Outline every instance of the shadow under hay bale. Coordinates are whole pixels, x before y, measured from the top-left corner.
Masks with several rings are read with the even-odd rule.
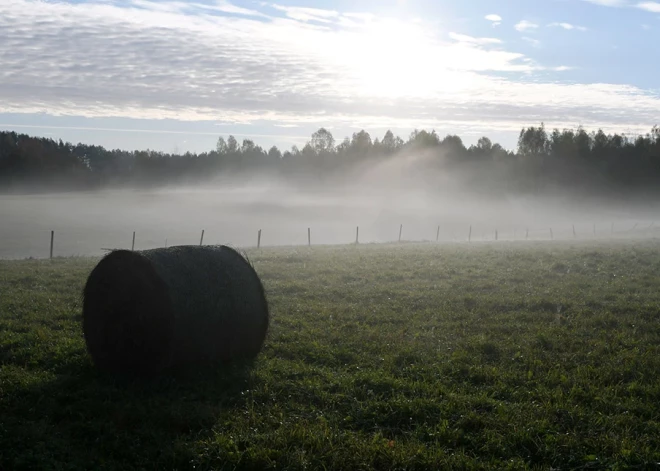
[[[88,350],[97,368],[117,373],[149,374],[159,372],[166,368],[220,361],[226,363],[254,359],[261,350],[268,329],[269,313],[263,286],[255,270],[241,254],[228,246],[178,246],[168,248],[140,251],[116,250],[105,256],[91,272],[83,292],[83,331]]]

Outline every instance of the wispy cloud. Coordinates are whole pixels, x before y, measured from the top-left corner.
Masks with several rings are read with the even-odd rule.
[[[527,32],[532,31],[538,29],[538,25],[534,23],[527,20],[522,20],[513,27],[518,31],[523,32]]]
[[[633,7],[653,13],[660,13],[660,2],[655,1],[651,1],[633,2],[629,0],[582,0],[584,1],[595,4],[608,7]]]
[[[497,26],[501,24],[502,18],[500,15],[494,14],[490,14],[485,16],[485,20],[491,21],[493,26]]]
[[[225,0],[216,0],[213,4],[208,5],[206,4],[194,3],[191,5],[201,8],[209,10],[213,10],[226,13],[235,14],[258,17],[267,18],[268,16],[256,10],[249,9],[237,6]]]
[[[488,44],[499,44],[503,42],[500,39],[494,38],[478,38],[467,35],[457,33],[453,32],[449,32],[449,37],[454,40],[460,42],[472,44],[479,44],[483,45]]]
[[[627,0],[582,0],[584,1],[595,4],[604,6],[613,7],[618,7],[625,6],[629,3],[628,2]]]
[[[648,11],[649,12],[656,13],[660,13],[660,3],[656,2],[646,1],[648,2],[641,2],[636,5],[637,8]]]
[[[568,30],[587,31],[587,28],[583,26],[576,25],[570,24],[572,23],[560,22],[553,22],[555,23],[551,23],[547,26],[552,27],[559,27]]]
[[[338,12],[334,11],[315,8],[300,7],[284,6],[273,3],[272,7],[285,13],[290,18],[295,20],[307,22],[309,21],[313,21],[325,23],[331,23],[332,21],[340,16]]]
[[[525,36],[521,38],[535,47],[539,47],[541,45],[541,41],[540,41],[537,39]]]
[[[0,10],[0,112],[97,117],[116,117],[245,123],[261,122],[282,125],[423,128],[450,127],[458,132],[470,129],[512,130],[543,118],[547,124],[579,123],[611,129],[621,125],[652,126],[657,120],[660,95],[628,85],[563,83],[551,74],[566,70],[565,66],[555,68],[538,63],[494,38],[478,38],[459,33],[439,32],[435,25],[367,14],[354,16],[331,10],[262,7],[258,10],[236,11],[230,2],[215,2],[215,10],[183,2],[140,2],[120,3],[100,0],[86,3],[42,2],[34,0],[2,0]]]

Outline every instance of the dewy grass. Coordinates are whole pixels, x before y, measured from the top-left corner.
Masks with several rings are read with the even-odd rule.
[[[648,469],[660,462],[659,380],[660,363],[660,241],[584,243],[580,242],[362,246],[266,249],[247,252],[265,286],[271,309],[271,326],[264,348],[251,368],[190,368],[148,379],[121,380],[96,371],[86,351],[81,322],[81,292],[87,276],[99,259],[0,261],[0,469],[551,469]]]

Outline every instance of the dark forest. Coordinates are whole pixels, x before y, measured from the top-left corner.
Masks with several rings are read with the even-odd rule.
[[[457,135],[440,136],[434,131],[416,130],[405,140],[388,131],[382,138],[373,138],[364,129],[338,143],[328,130],[320,128],[302,149],[295,146],[283,152],[275,146],[267,150],[247,138],[240,143],[232,136],[218,139],[216,149],[201,153],[170,154],[148,150],[110,150],[96,145],[76,144],[9,132],[0,132],[0,191],[33,191],[31,192],[85,190],[113,187],[146,187],[203,183],[228,178],[238,181],[253,176],[279,178],[294,184],[331,184],[347,179],[357,170],[363,171],[378,163],[422,155],[424,159],[405,168],[432,185],[436,174],[457,172],[478,191],[486,193],[542,193],[546,191],[566,190],[628,194],[646,194],[655,192],[660,182],[660,127],[654,126],[648,134],[631,137],[620,134],[606,134],[601,130],[589,132],[582,128],[548,131],[543,124],[521,129],[516,152],[506,150],[486,137],[479,139],[477,144],[467,147]]]

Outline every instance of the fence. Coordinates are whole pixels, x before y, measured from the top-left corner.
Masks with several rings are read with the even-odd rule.
[[[593,240],[597,238],[613,238],[628,237],[633,234],[642,235],[648,235],[650,230],[654,228],[656,222],[652,222],[648,225],[641,225],[637,222],[631,227],[624,227],[616,228],[616,223],[611,223],[607,229],[599,228],[594,223],[589,231],[577,231],[574,223],[570,228],[561,226],[562,231],[555,233],[552,227],[541,228],[535,227],[524,227],[526,228],[515,227],[509,232],[502,232],[497,228],[484,231],[480,237],[475,235],[472,224],[466,227],[463,236],[454,231],[452,239],[443,239],[442,242],[452,241],[470,243],[489,242],[576,240]],[[390,243],[415,242],[430,242],[432,239],[405,240],[404,225],[399,224],[398,239]],[[56,243],[55,230],[50,230],[50,246],[49,255],[51,259],[55,256]],[[262,248],[262,229],[258,229],[256,236],[256,249]],[[311,227],[307,227],[307,246],[312,247],[313,243]],[[360,229],[358,225],[355,230],[355,239],[354,244],[360,244]],[[438,225],[435,232],[435,243],[440,242],[441,225]],[[137,231],[133,231],[131,246],[131,250],[135,250],[136,245]],[[205,230],[202,229],[198,245],[204,245]],[[102,251],[109,251],[117,249],[101,248]],[[165,247],[168,246],[168,239],[165,239]]]

